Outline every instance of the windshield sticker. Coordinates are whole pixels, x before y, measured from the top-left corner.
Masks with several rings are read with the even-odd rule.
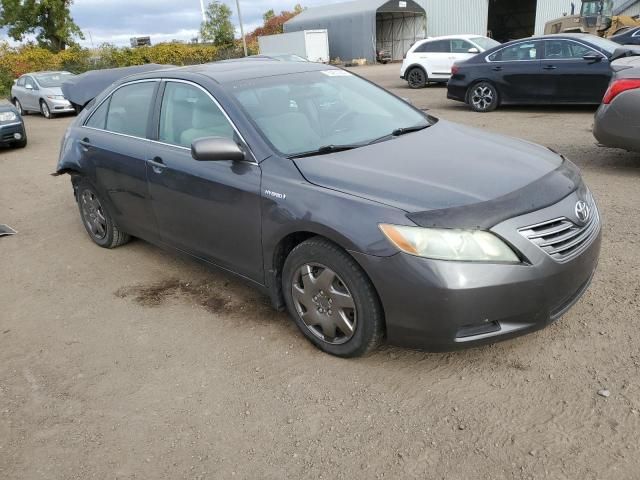
[[[336,70],[327,70],[320,72],[327,76],[333,77],[342,76],[352,76],[352,74],[351,73],[344,70],[338,69],[334,69]]]

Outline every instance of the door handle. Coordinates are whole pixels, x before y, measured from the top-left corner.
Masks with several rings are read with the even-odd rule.
[[[493,67],[492,70],[497,71],[502,71],[503,69],[503,67],[499,66],[495,66],[497,67]]]
[[[556,70],[557,68],[557,66],[552,65],[548,65],[542,68],[545,70]]]
[[[164,169],[166,167],[161,157],[157,156],[150,160],[148,161],[151,166],[154,173],[159,174],[163,173]]]
[[[86,137],[84,138],[78,142],[81,146],[84,151],[88,151],[90,149],[91,145],[91,144],[90,140]]]

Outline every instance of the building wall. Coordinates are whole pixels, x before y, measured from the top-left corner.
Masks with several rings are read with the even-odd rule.
[[[415,0],[427,11],[427,36],[434,36],[466,33],[471,34],[486,35],[488,20],[489,0]],[[549,21],[571,12],[571,2],[576,4],[576,12],[580,12],[581,0],[537,0],[535,34],[541,36],[544,32],[544,25]],[[637,7],[640,11],[640,1]]]
[[[632,16],[640,15],[640,1],[639,1],[634,4],[628,8],[621,12],[621,15],[629,16],[634,17]]]
[[[427,35],[432,37],[437,36],[453,34],[469,34],[486,35],[488,20],[488,4],[489,0],[415,0],[425,9],[427,16]]]

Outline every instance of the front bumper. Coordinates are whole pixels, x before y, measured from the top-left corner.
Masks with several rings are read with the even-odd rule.
[[[22,141],[26,138],[26,134],[24,126],[22,122],[16,122],[8,124],[0,124],[0,144],[5,145],[11,145]],[[16,134],[20,135],[20,138],[16,138]]]
[[[50,111],[53,113],[67,113],[76,112],[73,106],[68,100],[64,99],[47,99],[47,103],[49,104]]]
[[[447,351],[504,340],[543,328],[563,315],[586,291],[594,274],[599,256],[601,240],[600,224],[590,244],[576,257],[566,263],[559,263],[519,233],[518,229],[541,221],[559,217],[558,212],[576,203],[573,193],[557,205],[501,223],[492,230],[513,245],[526,257],[527,261],[520,264],[490,264],[440,261],[420,258],[401,253],[388,257],[377,257],[360,254],[353,254],[370,276],[380,296],[385,313],[388,339],[390,344],[432,351]]]

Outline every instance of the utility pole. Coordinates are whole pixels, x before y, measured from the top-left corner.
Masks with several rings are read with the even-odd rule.
[[[244,33],[242,18],[241,13],[239,0],[236,0],[237,9],[240,27],[240,29],[243,45],[244,53],[245,57],[248,56],[246,41]]]
[[[206,21],[206,17],[205,10],[204,0],[200,0],[201,11],[203,23],[204,22]]]

